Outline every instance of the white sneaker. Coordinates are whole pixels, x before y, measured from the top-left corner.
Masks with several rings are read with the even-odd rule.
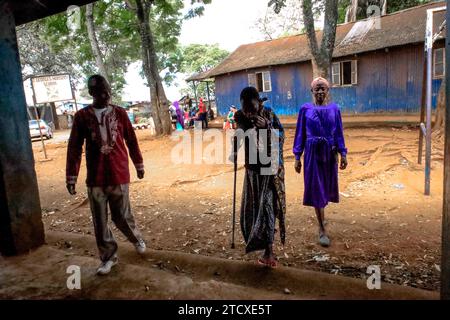
[[[134,244],[137,252],[140,254],[144,254],[146,250],[146,246],[145,242],[141,239],[136,243]]]
[[[97,270],[97,274],[100,275],[105,275],[107,274],[112,270],[110,269],[118,263],[118,258],[116,257],[114,258],[112,258],[104,263],[103,261]]]

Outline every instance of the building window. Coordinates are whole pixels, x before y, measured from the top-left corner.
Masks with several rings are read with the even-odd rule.
[[[269,71],[264,71],[266,72],[260,72],[248,74],[248,82],[249,86],[251,86],[255,87],[258,91],[259,92],[268,92],[272,91],[271,82],[271,76]]]
[[[331,71],[332,79],[332,86],[349,86],[357,84],[357,60],[351,60],[349,61],[345,61],[332,63]]]
[[[333,63],[332,66],[332,85],[334,86],[338,86],[341,84],[340,79],[341,79],[340,74],[340,63]]]
[[[262,73],[263,81],[263,92],[268,92],[272,91],[271,84],[271,76],[269,71],[267,71]]]
[[[252,87],[257,87],[256,82],[256,74],[252,73],[250,74],[248,74],[248,85]]]
[[[434,49],[434,78],[441,78],[444,76],[445,72],[445,50],[444,48]]]

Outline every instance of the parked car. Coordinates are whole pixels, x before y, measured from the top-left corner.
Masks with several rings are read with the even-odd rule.
[[[136,130],[145,129],[147,129],[152,126],[151,125],[152,121],[150,121],[150,119],[146,117],[142,117],[138,116],[139,117],[135,117],[135,121],[137,121],[137,123],[132,123],[133,128]]]
[[[132,124],[132,125],[135,130],[146,129],[148,128],[148,124],[146,123],[140,123],[136,124]]]
[[[31,139],[40,137],[40,131],[42,132],[42,136],[48,138],[46,139],[51,139],[53,136],[53,132],[51,128],[44,120],[40,120],[38,124],[38,120],[29,120],[29,127],[30,135]],[[40,129],[39,131],[39,127],[40,125]]]

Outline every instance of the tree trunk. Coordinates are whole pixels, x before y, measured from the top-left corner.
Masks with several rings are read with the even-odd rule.
[[[154,46],[154,42],[153,35],[151,30],[149,16],[151,8],[151,2],[147,2],[144,0],[135,0],[136,8],[135,8],[139,23],[139,29],[142,45],[142,56],[144,73],[146,77],[150,90],[152,110],[152,114],[155,124],[155,130],[157,135],[165,135],[170,134],[172,130],[171,121],[169,114],[168,103],[159,73],[157,62],[156,52]]]
[[[347,23],[356,21],[357,17],[358,5],[358,0],[351,0],[351,4],[350,5],[347,9],[345,21]]]
[[[387,14],[387,4],[388,0],[381,0],[382,2],[382,8],[381,15],[383,16]]]
[[[312,10],[313,8],[312,0],[304,0],[302,4],[303,17],[309,44],[312,56],[312,64],[314,77],[320,76],[329,79],[329,72],[331,65],[332,57],[334,49],[336,34],[336,30],[338,18],[338,0],[325,0],[325,15],[324,28],[322,34],[321,46],[319,48],[317,40],[314,19]]]
[[[313,79],[320,77],[327,79],[328,79],[329,74],[327,66],[323,67],[324,63],[322,60],[322,62],[315,60],[317,59],[313,57],[311,60],[312,67],[313,71]]]
[[[443,128],[444,126],[445,117],[446,97],[445,89],[446,85],[445,79],[444,78],[440,87],[438,95],[437,105],[435,117],[435,122],[433,126],[433,130],[439,130]]]
[[[106,67],[103,60],[103,56],[101,52],[96,34],[95,29],[93,11],[94,3],[86,4],[86,25],[91,48],[93,56],[94,56],[99,73],[110,83]]]

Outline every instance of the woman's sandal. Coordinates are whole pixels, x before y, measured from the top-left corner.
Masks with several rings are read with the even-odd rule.
[[[258,260],[258,264],[271,268],[276,268],[278,265],[277,260],[274,258],[259,258]]]
[[[319,242],[322,247],[329,247],[331,242],[328,236],[324,234],[319,234]]]

